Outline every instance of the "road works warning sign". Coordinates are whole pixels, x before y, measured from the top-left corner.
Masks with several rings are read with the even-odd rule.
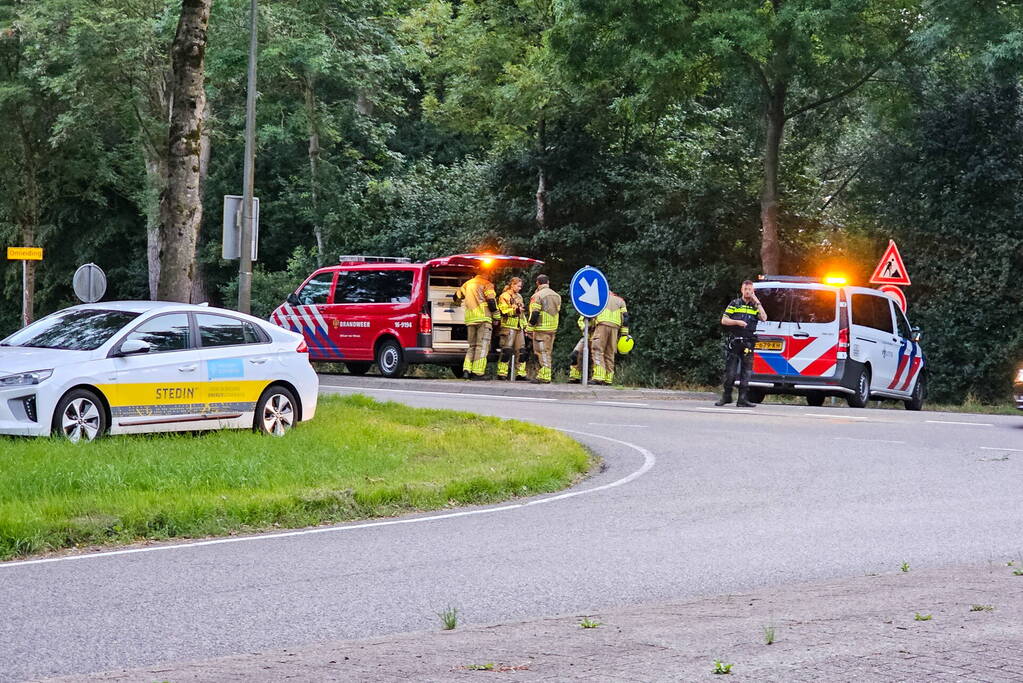
[[[891,239],[886,250],[869,281],[873,284],[884,285],[910,285],[911,282],[902,258],[895,242]]]

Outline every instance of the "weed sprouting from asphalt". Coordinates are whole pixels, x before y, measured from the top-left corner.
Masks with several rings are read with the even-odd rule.
[[[909,572],[910,570],[910,566],[908,562],[903,562],[900,567],[901,571],[905,573]]]
[[[458,623],[458,609],[454,607],[449,607],[437,615],[441,620],[443,630],[452,630],[456,628]]]
[[[583,619],[580,623],[580,627],[586,629],[593,629],[598,627],[602,625],[600,621],[592,620],[587,617]]]
[[[914,616],[914,621],[927,621],[932,620],[933,616],[934,615],[928,614],[925,615],[918,612],[916,612]]]
[[[496,664],[493,662],[488,662],[484,664],[474,664],[466,665],[464,669],[475,671],[492,671],[496,668]]]
[[[995,606],[989,605],[973,604],[970,608],[970,612],[987,611],[993,611]]]
[[[712,673],[722,675],[730,674],[733,664],[727,664],[720,660],[714,660],[714,668]]]
[[[764,626],[763,629],[765,641],[766,645],[772,645],[775,641],[775,637],[776,635],[774,626]]]

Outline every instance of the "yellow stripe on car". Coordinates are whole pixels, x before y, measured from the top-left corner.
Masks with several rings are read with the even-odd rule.
[[[96,386],[106,397],[111,407],[167,405],[200,403],[255,402],[270,382],[263,380],[237,380],[239,381],[164,383],[105,384]]]

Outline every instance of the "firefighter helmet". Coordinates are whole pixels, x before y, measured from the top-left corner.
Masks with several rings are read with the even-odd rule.
[[[634,346],[634,338],[630,335],[625,335],[620,337],[617,344],[618,352],[623,355],[630,353]]]

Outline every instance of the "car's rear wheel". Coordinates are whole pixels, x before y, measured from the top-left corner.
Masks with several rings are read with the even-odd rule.
[[[253,430],[263,433],[276,436],[283,436],[294,427],[298,419],[297,401],[293,393],[288,389],[280,385],[273,385],[265,390],[257,403],[254,418]]]
[[[382,375],[389,378],[399,378],[403,376],[407,366],[401,346],[394,339],[389,339],[381,344],[378,349],[376,358],[378,367]]]
[[[815,392],[806,396],[806,401],[809,406],[815,407],[819,407],[823,406],[826,397],[823,393]]]
[[[760,404],[766,399],[766,394],[763,390],[750,388],[747,391],[747,400],[752,403],[756,404]]]
[[[847,402],[850,407],[857,408],[862,408],[866,407],[869,401],[870,393],[870,370],[866,367],[861,370],[855,385],[855,393],[847,396]]]
[[[83,441],[92,441],[104,435],[109,427],[103,403],[95,393],[86,389],[75,389],[64,395],[58,403],[52,421],[52,430],[54,434],[75,443]]]
[[[372,362],[346,362],[345,366],[348,372],[353,375],[361,376],[366,374],[372,366]]]
[[[923,405],[926,392],[926,378],[922,373],[918,378],[909,400],[904,401],[904,405],[907,410],[918,411],[922,410]]]

